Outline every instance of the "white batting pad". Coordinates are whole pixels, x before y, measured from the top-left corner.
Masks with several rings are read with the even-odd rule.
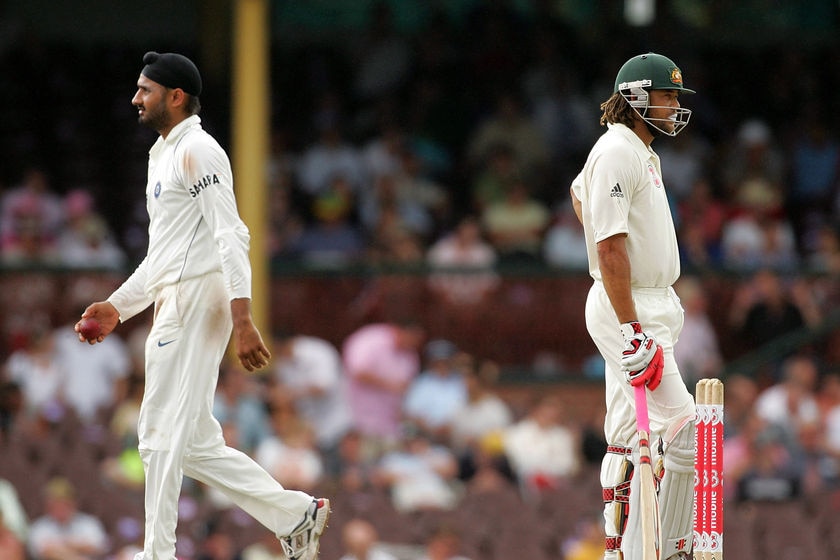
[[[667,559],[680,552],[690,553],[693,537],[693,522],[695,431],[694,418],[679,420],[674,426],[675,434],[671,435],[671,430],[666,433],[663,453],[664,474],[660,484],[659,498],[663,541],[661,552],[662,558]]]

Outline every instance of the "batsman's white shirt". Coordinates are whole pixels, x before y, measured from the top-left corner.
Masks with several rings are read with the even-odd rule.
[[[653,438],[664,436],[689,422],[693,429],[694,402],[681,377],[673,352],[683,325],[683,309],[671,286],[680,276],[680,263],[675,230],[657,156],[632,130],[622,124],[611,124],[593,147],[583,169],[573,182],[572,190],[580,202],[591,275],[595,281],[587,297],[585,313],[587,329],[605,361],[605,384],[606,410],[604,432],[609,444],[623,448],[636,447],[635,405],[632,387],[624,379],[619,360],[624,345],[618,319],[603,285],[597,250],[597,243],[617,234],[624,234],[631,271],[631,288],[638,318],[646,331],[652,333],[663,349],[664,369],[660,386],[647,396]],[[691,512],[693,433],[678,440],[664,458],[669,478],[663,479],[660,495],[660,510],[663,516],[663,557],[670,557],[678,551],[685,551],[679,544],[691,541]],[[628,522],[621,545],[625,560],[639,560],[641,556],[638,493],[631,486]],[[607,453],[602,464],[601,483],[605,489],[623,483],[623,456]],[[616,502],[605,502],[605,531],[609,537],[623,534],[617,525]],[[618,558],[616,550],[609,550],[605,558]]]
[[[251,298],[251,273],[248,259],[249,231],[238,215],[233,188],[232,173],[228,157],[215,139],[202,129],[199,116],[194,115],[179,123],[166,138],[160,136],[149,152],[148,181],[146,189],[146,204],[150,219],[148,252],[146,257],[127,281],[108,299],[119,311],[124,321],[145,309],[153,302],[163,287],[216,271],[221,271],[230,298]]]
[[[616,234],[627,233],[626,245],[631,267],[631,287],[670,287],[680,275],[680,261],[674,225],[661,175],[659,157],[631,130],[623,124],[609,124],[607,132],[602,135],[593,147],[582,170],[572,183],[575,194],[582,204],[582,215],[591,275],[596,281],[602,281],[598,266],[597,243]]]
[[[609,124],[608,129],[594,145],[582,171],[573,182],[573,191],[580,201],[591,275],[595,281],[587,299],[585,315],[588,331],[606,362],[606,392],[608,413],[605,422],[605,434],[610,444],[627,443],[636,435],[633,389],[626,382],[619,363],[623,342],[617,317],[602,283],[597,250],[597,243],[614,235],[624,233],[631,270],[631,286],[639,320],[647,331],[652,333],[663,348],[665,363],[662,384],[649,397],[651,427],[654,432],[660,431],[676,418],[693,414],[693,402],[685,387],[673,356],[673,350],[683,325],[683,309],[671,286],[680,276],[680,264],[676,234],[664,185],[661,176],[658,156],[631,129],[621,124]]]

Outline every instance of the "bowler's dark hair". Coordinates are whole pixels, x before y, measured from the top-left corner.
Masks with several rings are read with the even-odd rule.
[[[188,95],[188,99],[186,107],[186,110],[189,115],[198,115],[201,109],[201,104],[198,95]]]
[[[633,129],[636,116],[636,112],[622,95],[617,91],[608,99],[601,104],[600,108],[603,112],[599,122],[602,126],[608,123],[613,124],[620,123]]]

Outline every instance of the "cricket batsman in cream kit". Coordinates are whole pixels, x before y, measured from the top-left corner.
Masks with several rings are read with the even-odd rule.
[[[608,445],[601,469],[606,539],[606,560],[642,560],[637,477],[633,478],[634,456],[638,451],[634,387],[646,385],[651,431],[651,444],[660,473],[659,502],[662,540],[658,549],[661,560],[684,560],[690,557],[693,537],[693,520],[695,403],[674,361],[674,348],[683,325],[683,309],[672,287],[681,272],[676,234],[658,157],[650,145],[655,138],[676,136],[686,125],[692,112],[680,106],[680,95],[695,93],[684,86],[681,69],[668,57],[650,52],[630,58],[618,71],[612,96],[602,104],[601,123],[608,129],[594,144],[582,169],[570,186],[571,201],[584,228],[592,283],[585,306],[586,327],[605,362],[606,415],[604,429]]]

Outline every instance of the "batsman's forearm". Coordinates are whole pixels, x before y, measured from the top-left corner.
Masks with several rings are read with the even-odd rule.
[[[599,242],[598,248],[599,267],[604,287],[620,323],[624,323],[638,320],[630,286],[630,265],[624,242],[624,236],[615,236]]]

